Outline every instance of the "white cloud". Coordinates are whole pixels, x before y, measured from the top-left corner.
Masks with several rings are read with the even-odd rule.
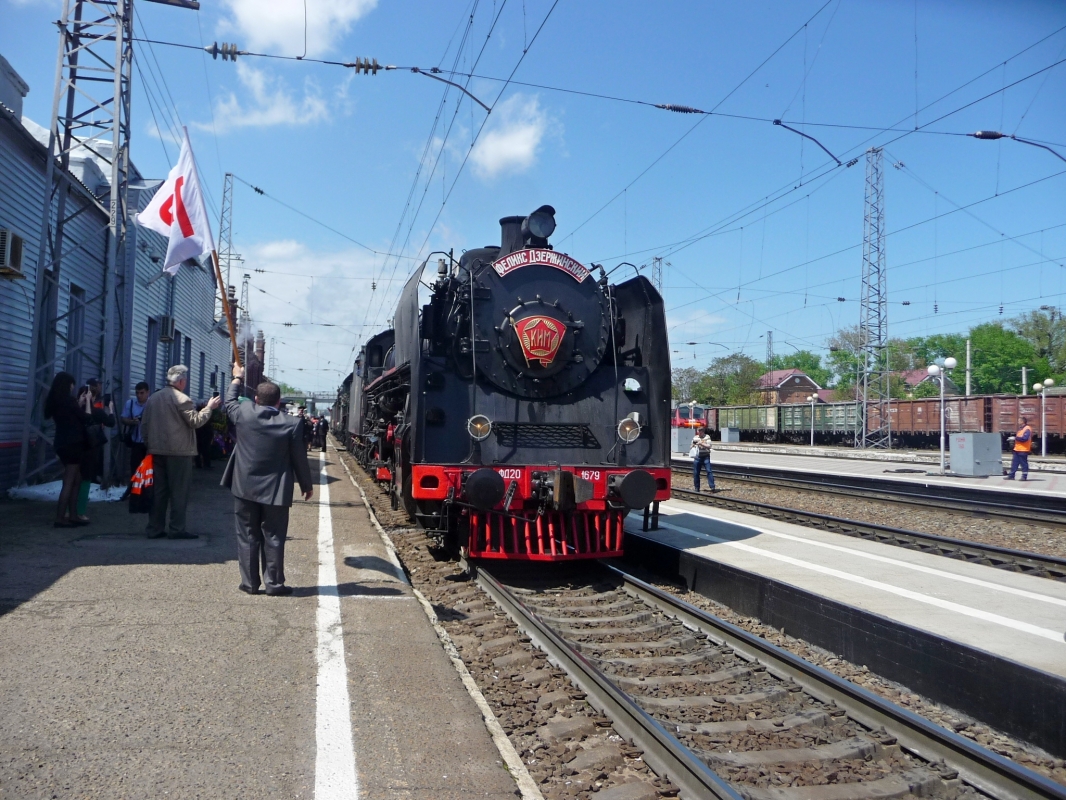
[[[368,290],[378,262],[372,254],[354,247],[334,250],[316,247],[292,237],[245,243],[240,246],[246,262],[262,272],[247,271],[251,274],[249,304],[254,330],[263,330],[268,344],[274,338],[279,372],[278,378],[304,390],[329,390],[335,388],[352,367],[353,353],[369,303],[374,302],[371,319],[377,316],[379,297]],[[394,300],[384,308],[390,315]],[[239,285],[239,272],[233,279]]]
[[[297,99],[282,81],[269,73],[238,62],[237,67],[238,78],[247,96],[247,102],[242,102],[233,91],[219,98],[216,102],[214,128],[219,133],[242,127],[262,127],[280,125],[303,125],[328,119],[329,111],[326,101],[312,81],[305,81],[303,97]],[[212,126],[202,123],[194,123],[198,128],[210,130]]]
[[[222,18],[221,33],[236,33],[240,49],[299,56],[304,52],[305,8],[306,16],[307,55],[313,57],[322,55],[332,49],[339,39],[346,35],[356,21],[375,8],[378,0],[260,0],[224,0],[223,5],[228,14]]]
[[[548,129],[549,124],[547,115],[540,107],[538,97],[516,94],[497,106],[488,125],[471,153],[474,170],[482,178],[491,179],[503,174],[523,172],[535,163],[538,149]]]

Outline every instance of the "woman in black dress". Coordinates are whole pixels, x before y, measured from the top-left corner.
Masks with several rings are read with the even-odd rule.
[[[78,491],[81,480],[81,462],[87,448],[87,426],[91,416],[79,407],[73,395],[73,390],[76,382],[73,376],[65,372],[60,372],[55,376],[45,402],[44,413],[46,419],[53,419],[55,423],[54,449],[64,468],[62,488],[56,514],[55,527],[76,527]]]

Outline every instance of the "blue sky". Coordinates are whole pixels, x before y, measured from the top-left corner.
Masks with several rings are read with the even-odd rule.
[[[773,330],[777,351],[822,350],[834,330],[859,322],[865,148],[884,145],[890,336],[951,332],[1063,301],[1066,282],[1066,162],[1035,146],[952,135],[990,128],[1041,141],[1066,155],[1066,62],[1066,21],[1066,3],[1033,0],[952,2],[825,0],[736,4],[560,0],[545,0],[454,2],[307,0],[308,56],[334,60],[374,57],[384,64],[466,70],[478,61],[469,90],[494,110],[491,115],[452,88],[404,70],[365,76],[337,66],[244,56],[234,65],[191,50],[137,44],[132,155],[142,174],[163,177],[177,154],[171,132],[187,124],[215,214],[226,170],[267,191],[266,197],[236,183],[233,242],[252,278],[251,316],[275,343],[281,378],[305,389],[332,389],[349,369],[354,345],[389,319],[396,296],[420,252],[498,243],[498,218],[552,204],[558,211],[554,246],[585,263],[644,265],[662,255],[674,366],[703,366],[714,356],[740,350],[762,360],[766,331]],[[301,0],[205,0],[199,13],[139,1],[137,35],[197,46],[223,40],[257,52],[296,56],[305,48]],[[53,0],[0,0],[0,50],[31,86],[24,114],[44,125],[50,112],[60,3]],[[686,105],[727,116],[682,115],[625,100]],[[807,132],[850,167],[838,167],[816,144],[771,123],[774,118]],[[512,83],[500,91],[515,66],[517,82],[610,96],[613,100]],[[337,230],[340,236],[289,210],[276,199]]]

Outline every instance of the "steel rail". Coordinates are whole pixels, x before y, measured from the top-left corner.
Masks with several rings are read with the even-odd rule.
[[[674,487],[670,490],[675,499],[709,505],[794,523],[814,528],[941,556],[1060,581],[1066,581],[1066,558],[1051,556],[933,534],[903,529],[753,501],[732,498],[719,494],[711,495]]]
[[[587,696],[590,703],[611,719],[615,730],[632,741],[644,751],[643,760],[660,776],[668,779],[680,788],[683,798],[716,798],[720,800],[742,800],[742,796],[715,773],[579,652],[567,644],[532,610],[482,567],[477,567],[477,582],[551,660],[562,668]]]
[[[707,635],[712,641],[732,647],[741,656],[764,665],[771,674],[798,683],[808,694],[825,703],[835,703],[857,721],[874,731],[882,727],[902,748],[935,765],[942,763],[960,775],[964,781],[1000,800],[1020,800],[1024,798],[1066,799],[1066,787],[989,750],[912,712],[900,707],[861,687],[685,602],[673,595],[650,585],[614,565],[602,565],[621,580],[626,591],[691,629]]]
[[[1044,496],[925,483],[859,475],[808,473],[795,470],[746,465],[714,464],[715,475],[730,479],[812,491],[826,492],[871,500],[883,500],[981,515],[1004,517],[1016,522],[1022,519],[1066,527],[1066,501]],[[691,462],[673,459],[672,468],[680,472],[691,473]]]

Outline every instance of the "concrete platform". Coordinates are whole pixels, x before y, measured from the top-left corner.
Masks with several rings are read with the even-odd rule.
[[[701,556],[771,577],[812,592],[1011,659],[1066,679],[1066,584],[800,526],[681,501],[673,500],[661,504],[660,531],[645,533]],[[626,527],[639,532],[639,519],[631,515]]]
[[[939,467],[939,451],[930,449],[912,450],[905,449],[877,450],[835,446],[815,446],[788,444],[771,444],[750,442],[724,443],[715,441],[714,450],[809,457],[839,459],[898,462],[916,465],[933,465],[933,469]],[[1050,455],[1045,458],[1034,452],[1029,459],[1031,471],[1066,472],[1066,459],[1061,455]],[[1011,461],[1011,454],[1005,451],[1002,455],[1003,466],[1009,468]],[[673,454],[677,456],[687,455],[687,451]],[[950,468],[950,453],[948,453],[948,462]]]
[[[627,521],[626,555],[636,563],[683,576],[691,588],[730,607],[830,651],[936,700],[1062,756],[1066,751],[1066,584],[730,511],[673,500],[662,504],[659,531],[641,532],[641,518],[634,514]]]
[[[247,596],[239,591],[231,495],[217,485],[222,469],[196,473],[189,516],[195,542],[139,539],[146,517],[129,515],[125,503],[90,505],[91,526],[73,530],[51,528],[52,506],[27,502],[0,502],[0,762],[0,795],[7,797],[177,797],[514,798],[519,796],[481,717],[402,574],[394,567],[355,490],[333,452],[321,463],[315,453],[311,466],[321,483],[311,501],[292,508],[286,567],[292,597]]]
[[[939,466],[903,461],[836,459],[814,456],[730,450],[722,449],[716,444],[711,456],[712,468],[715,464],[765,467],[799,472],[831,475],[840,474],[853,475],[934,486],[939,485],[964,487],[977,490],[1044,496],[1061,500],[1066,494],[1066,473],[1050,472],[1030,473],[1028,481],[1008,481],[1001,477],[973,478],[934,474]],[[687,456],[674,455],[675,459],[691,461]]]

